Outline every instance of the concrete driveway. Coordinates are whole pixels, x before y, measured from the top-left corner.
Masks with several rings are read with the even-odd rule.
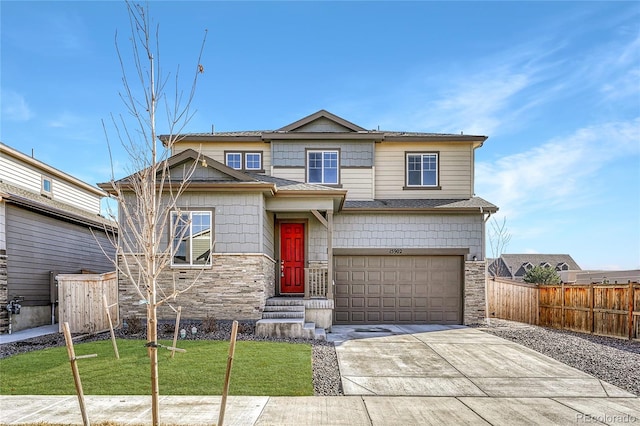
[[[433,414],[440,412],[447,423],[474,423],[509,424],[522,423],[545,424],[565,424],[598,419],[608,424],[630,418],[640,423],[640,399],[626,391],[525,347],[479,330],[460,326],[408,326],[383,325],[374,327],[364,326],[335,326],[327,338],[335,343],[345,396],[361,395],[365,403],[374,396],[377,403],[369,408],[370,415],[384,422],[385,418],[397,424],[400,418],[408,424],[418,424],[425,421],[430,424],[437,424],[439,418]],[[379,396],[395,396],[379,400]],[[379,409],[371,412],[376,405]]]

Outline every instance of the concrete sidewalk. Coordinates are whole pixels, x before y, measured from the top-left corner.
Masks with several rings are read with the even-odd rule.
[[[383,326],[372,327],[335,326],[328,338],[335,343],[346,397],[254,397],[229,396],[224,424],[231,425],[404,425],[483,424],[506,425],[529,424],[640,423],[640,399],[632,394],[517,344],[470,328],[439,326]],[[83,424],[76,396],[0,396],[0,423],[19,424],[39,422],[65,424]],[[150,424],[150,396],[92,396],[85,397],[90,422],[114,421],[123,424]],[[220,396],[161,396],[160,419],[163,424],[196,425],[217,423],[220,406]]]
[[[230,396],[227,401],[224,425],[449,425],[472,424],[514,425],[523,424],[555,425],[589,423],[640,423],[640,403],[637,398],[503,398],[481,397],[419,397],[403,396],[393,397],[371,396],[317,397],[272,397]],[[77,398],[73,396],[0,396],[0,423],[10,425],[41,422],[50,424],[83,425]],[[92,423],[111,421],[119,424],[138,425],[151,423],[151,404],[149,396],[92,396],[86,396],[87,415]],[[162,424],[189,425],[212,425],[217,423],[221,398],[217,396],[162,396],[160,402],[160,419]]]

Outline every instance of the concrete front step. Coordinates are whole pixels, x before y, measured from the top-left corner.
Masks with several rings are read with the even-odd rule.
[[[264,312],[293,312],[291,311],[300,312],[305,312],[305,306],[303,305],[269,305],[267,304],[264,309]]]
[[[261,336],[284,338],[292,338],[315,339],[326,340],[326,334],[324,328],[317,328],[314,322],[305,322],[306,306],[304,300],[299,298],[273,297],[267,300],[261,319],[256,324],[256,335]]]
[[[256,336],[283,338],[292,338],[313,339],[326,340],[326,335],[323,329],[319,329],[315,327],[315,323],[305,323],[303,318],[287,319],[277,318],[279,319],[267,319],[257,320],[255,332]]]
[[[304,300],[296,298],[296,299],[292,298],[278,297],[274,297],[266,300],[266,305],[269,306],[304,306]]]
[[[262,315],[262,319],[281,319],[298,318],[305,319],[305,313],[304,309],[301,311],[264,311]]]

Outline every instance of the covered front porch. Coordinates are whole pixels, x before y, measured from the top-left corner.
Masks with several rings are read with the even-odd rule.
[[[333,213],[341,208],[344,197],[343,191],[309,189],[305,191],[278,192],[279,196],[267,199],[265,205],[266,210],[273,214],[274,226],[274,252],[276,260],[276,285],[275,297],[267,299],[262,317],[257,323],[256,334],[265,336],[324,339],[325,332],[330,330],[333,322],[334,298],[333,263]]]

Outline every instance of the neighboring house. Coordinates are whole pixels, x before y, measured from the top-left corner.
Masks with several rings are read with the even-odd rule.
[[[113,227],[113,223],[100,216],[100,204],[105,192],[31,157],[0,143],[0,307],[0,333],[10,331],[9,320],[13,331],[49,324],[56,321],[56,310],[57,292],[55,286],[55,275],[88,271],[100,273],[114,270],[113,263],[103,252],[98,243],[109,253],[116,252],[104,232],[105,226]],[[19,300],[20,312],[10,316],[6,306],[13,300]]]
[[[594,283],[615,284],[622,284],[630,282],[640,283],[640,270],[636,269],[637,270],[592,270],[564,271],[560,273],[562,282],[574,284],[590,284]]]
[[[535,266],[542,266],[552,268],[558,272],[559,274],[566,271],[580,271],[581,269],[569,254],[502,254],[499,258],[490,260],[488,267],[488,272],[490,276],[504,277],[509,279],[522,281],[527,271]]]
[[[173,244],[174,254],[171,270],[164,275],[166,283],[198,275],[213,244],[212,264],[206,265],[197,285],[180,300],[183,318],[203,319],[207,315],[222,319],[264,319],[258,324],[275,323],[268,333],[277,335],[284,317],[301,317],[301,323],[314,322],[316,327],[328,329],[334,324],[430,323],[441,324],[473,324],[485,320],[485,221],[498,207],[474,195],[474,154],[487,138],[483,136],[368,130],[323,110],[276,130],[183,134],[175,146],[170,159],[171,179],[180,179],[182,167],[198,159],[197,168],[178,204],[180,211],[173,213],[173,220],[192,227],[185,240],[166,234],[164,244]],[[131,286],[120,278],[120,316],[146,315]],[[163,319],[173,319],[176,315],[166,307],[158,313]],[[285,315],[276,313],[288,309],[279,305],[298,305]],[[111,183],[98,185],[109,192]]]

